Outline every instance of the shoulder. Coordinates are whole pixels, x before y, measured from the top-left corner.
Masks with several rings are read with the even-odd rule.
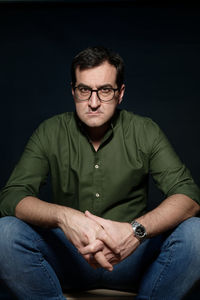
[[[74,113],[72,112],[66,112],[61,114],[55,115],[43,121],[39,126],[40,127],[44,127],[51,130],[57,127],[61,126],[65,126],[69,124],[74,118]]]
[[[40,135],[51,135],[51,136],[56,134],[59,132],[66,131],[67,128],[70,127],[71,123],[75,124],[73,123],[75,122],[74,117],[74,113],[72,112],[64,112],[66,113],[59,114],[45,120],[40,124],[36,130],[36,133]]]
[[[140,132],[151,134],[157,134],[159,130],[159,127],[151,118],[139,115],[132,112],[126,110],[122,110],[121,112],[120,110],[120,117],[123,127],[127,128],[127,130],[134,130],[135,132],[142,133]]]
[[[43,121],[36,129],[33,133],[29,140],[29,144],[27,144],[33,146],[35,145],[39,146],[47,150],[54,145],[58,144],[58,142],[63,141],[67,136],[69,131],[75,131],[72,129],[75,125],[75,121],[74,114],[73,112],[67,112],[65,113],[59,114],[52,117]]]
[[[129,143],[134,143],[140,149],[145,152],[151,152],[154,147],[164,135],[158,124],[148,117],[141,116],[125,110],[120,111],[120,121],[125,139],[129,141]]]

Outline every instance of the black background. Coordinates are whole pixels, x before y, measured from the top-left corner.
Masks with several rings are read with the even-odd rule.
[[[4,185],[20,156],[29,137],[41,121],[58,113],[74,110],[73,100],[70,94],[70,79],[69,70],[72,58],[78,52],[87,46],[102,45],[109,47],[120,53],[126,63],[126,95],[121,106],[136,113],[150,117],[159,124],[166,134],[184,163],[189,167],[196,182],[200,184],[200,145],[199,134],[200,130],[199,113],[200,106],[199,102],[200,94],[199,78],[200,60],[200,10],[197,5],[190,1],[190,3],[161,1],[69,1],[5,3],[0,2],[0,99],[1,107],[0,130],[0,186]],[[161,197],[152,186],[150,198],[154,200]]]

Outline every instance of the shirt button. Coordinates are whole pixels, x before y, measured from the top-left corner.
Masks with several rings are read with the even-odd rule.
[[[96,197],[99,198],[100,197],[99,193],[96,193]]]
[[[97,165],[96,163],[95,168],[98,169],[99,167],[98,163]]]

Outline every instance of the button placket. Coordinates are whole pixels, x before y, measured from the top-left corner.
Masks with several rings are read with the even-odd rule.
[[[94,213],[98,213],[101,207],[102,203],[101,204],[102,198],[102,176],[101,159],[100,161],[101,153],[101,148],[100,151],[96,152],[94,157],[93,174],[93,209]]]

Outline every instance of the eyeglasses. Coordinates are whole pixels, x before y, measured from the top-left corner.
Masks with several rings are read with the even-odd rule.
[[[77,100],[82,101],[87,101],[90,99],[93,92],[96,92],[98,97],[101,102],[108,102],[112,100],[114,98],[115,94],[116,91],[120,89],[116,88],[108,87],[102,87],[98,89],[94,90],[92,88],[85,86],[76,86],[78,87],[74,87],[74,93]]]

